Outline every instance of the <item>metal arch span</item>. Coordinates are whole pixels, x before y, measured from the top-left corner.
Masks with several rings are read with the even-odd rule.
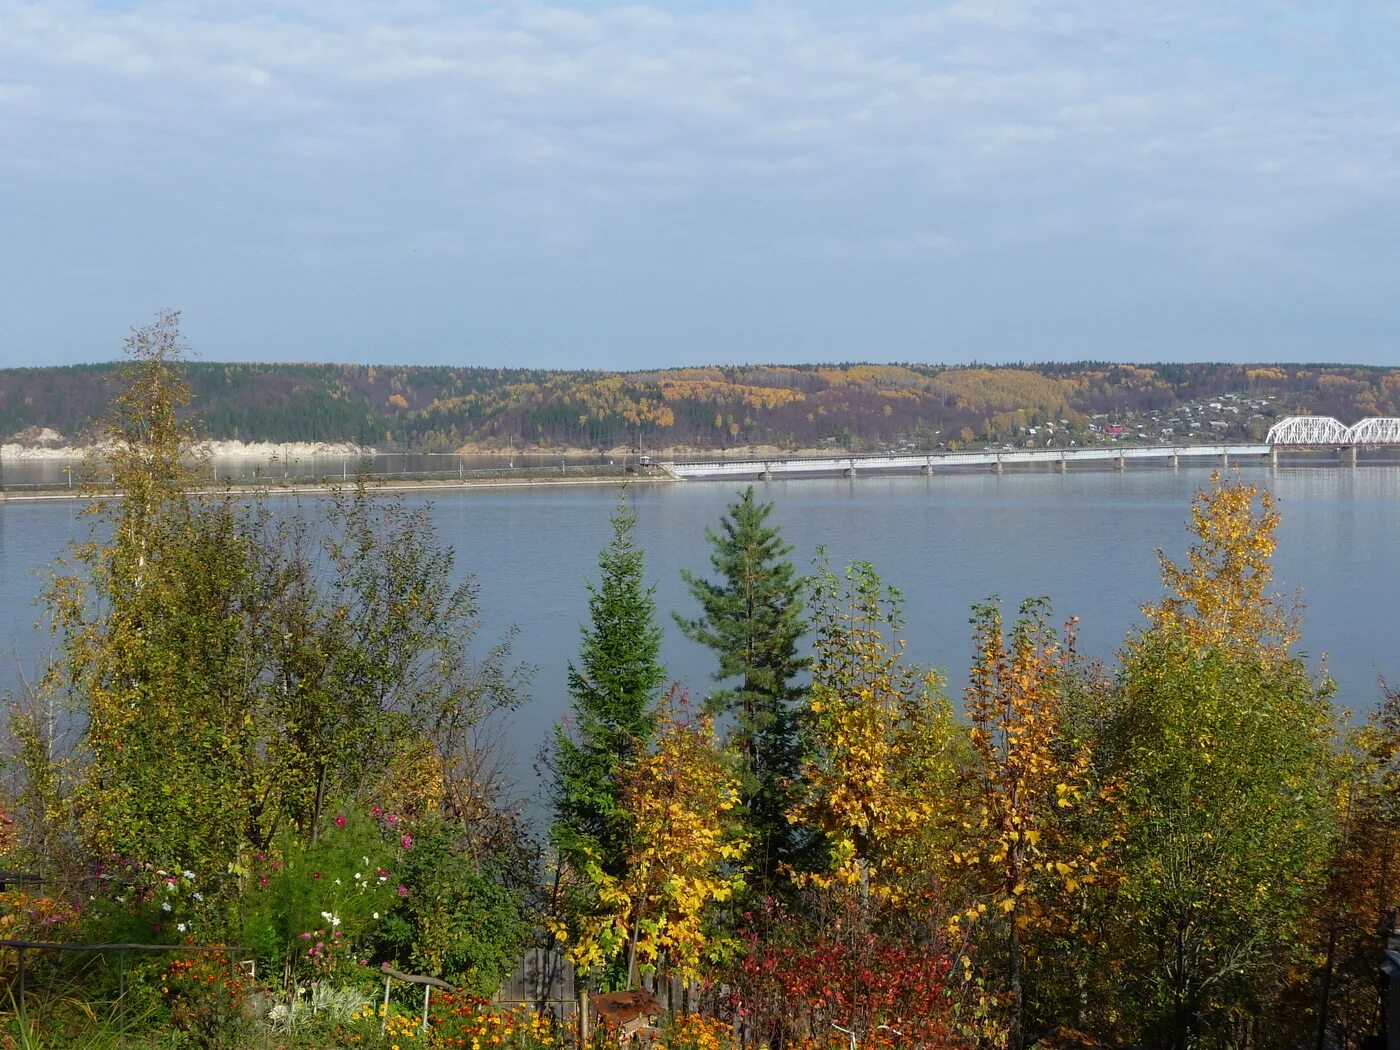
[[[1363,420],[1349,428],[1349,443],[1355,445],[1400,445],[1400,418],[1375,417]]]
[[[1296,416],[1283,419],[1270,428],[1265,439],[1268,445],[1333,446],[1349,444],[1350,429],[1332,417]]]
[[[1270,446],[1355,446],[1400,445],[1400,418],[1377,417],[1365,419],[1348,428],[1332,417],[1296,416],[1283,419],[1270,428],[1265,440]]]

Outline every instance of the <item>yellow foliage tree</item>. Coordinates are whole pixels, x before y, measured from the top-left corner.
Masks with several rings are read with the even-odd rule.
[[[1183,566],[1161,557],[1168,598],[1144,610],[1152,624],[1127,643],[1099,741],[1096,764],[1118,784],[1121,845],[1115,852],[1121,869],[1111,912],[1118,924],[1111,962],[1116,973],[1102,987],[1131,987],[1102,1032],[1112,1045],[1224,1046],[1238,1038],[1238,1021],[1256,1012],[1269,1016],[1285,968],[1306,975],[1323,960],[1308,946],[1309,902],[1324,890],[1327,857],[1349,806],[1337,784],[1347,771],[1335,754],[1335,716],[1330,706],[1331,682],[1314,678],[1302,661],[1287,654],[1296,633],[1292,613],[1268,592],[1278,516],[1272,499],[1248,485],[1215,477],[1192,503],[1194,542]]]
[[[1159,550],[1163,581],[1171,594],[1156,605],[1145,606],[1143,611],[1153,626],[1179,636],[1198,649],[1217,647],[1241,655],[1258,654],[1267,661],[1283,660],[1298,636],[1295,611],[1268,592],[1272,579],[1271,557],[1277,545],[1275,534],[1280,519],[1273,495],[1237,479],[1223,480],[1218,472],[1211,475],[1210,488],[1197,494],[1192,501],[1192,529],[1196,537],[1184,565],[1175,564]]]
[[[805,790],[790,819],[816,828],[827,851],[827,863],[805,879],[818,887],[857,886],[865,897],[897,901],[908,891],[911,876],[930,877],[927,847],[942,825],[940,806],[948,799],[958,734],[936,675],[904,663],[899,592],[885,588],[870,565],[857,562],[839,579],[822,563],[815,578],[812,607],[816,636],[809,706],[809,752],[802,777]]]
[[[624,876],[611,876],[594,856],[585,864],[585,876],[593,887],[596,909],[571,921],[550,920],[556,938],[568,944],[568,956],[580,968],[592,968],[625,959],[624,975],[630,987],[639,973],[663,968],[682,979],[698,979],[705,962],[723,959],[733,942],[714,928],[715,907],[731,899],[745,885],[741,865],[748,846],[734,818],[739,802],[739,782],[718,749],[712,718],[707,713],[691,717],[687,698],[673,689],[656,725],[654,749],[629,761],[622,769],[620,802],[631,831]]]
[[[978,606],[973,617],[975,657],[966,694],[972,754],[966,773],[964,837],[952,860],[966,868],[974,895],[971,906],[951,919],[952,933],[972,924],[985,928],[993,939],[982,941],[992,954],[1005,956],[1008,1026],[1003,1035],[1013,1048],[1021,1046],[1023,1028],[1022,973],[1029,935],[1064,929],[1071,923],[1067,908],[1075,892],[1100,880],[1102,856],[1110,842],[1088,843],[1075,826],[1076,811],[1097,801],[1090,785],[1090,747],[1067,732],[1064,700],[1073,646],[1063,646],[1046,621],[1044,600],[1026,601],[1008,639],[996,604]]]

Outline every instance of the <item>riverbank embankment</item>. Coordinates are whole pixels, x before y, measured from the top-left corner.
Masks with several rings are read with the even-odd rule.
[[[473,489],[523,488],[549,486],[660,484],[674,482],[677,478],[662,468],[651,468],[644,473],[628,472],[624,467],[608,465],[570,465],[563,468],[535,467],[496,471],[476,471],[457,477],[415,478],[337,476],[222,483],[195,489],[201,495],[240,494],[275,496],[326,495],[363,482],[369,493],[385,495],[458,491]],[[120,494],[88,485],[76,484],[72,487],[50,486],[0,489],[0,502],[24,502],[113,498]]]

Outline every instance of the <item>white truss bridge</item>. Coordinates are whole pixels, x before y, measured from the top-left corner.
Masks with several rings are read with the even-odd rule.
[[[665,463],[660,465],[678,478],[768,478],[780,475],[855,475],[861,471],[930,473],[949,468],[987,467],[999,473],[1005,466],[1045,465],[1062,472],[1075,462],[1107,462],[1121,470],[1129,460],[1155,460],[1177,465],[1182,460],[1207,460],[1223,464],[1276,463],[1279,448],[1343,450],[1343,462],[1355,465],[1358,447],[1400,446],[1400,419],[1371,418],[1350,427],[1328,417],[1289,417],[1272,426],[1263,443],[1140,446],[1116,445],[1060,449],[1026,449],[936,453],[773,457]]]
[[[1270,428],[1265,440],[1269,445],[1279,447],[1324,448],[1399,446],[1400,442],[1400,418],[1367,418],[1349,427],[1330,417],[1296,416],[1283,419]]]

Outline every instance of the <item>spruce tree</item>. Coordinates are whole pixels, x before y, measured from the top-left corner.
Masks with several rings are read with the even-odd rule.
[[[766,522],[774,504],[757,501],[752,485],[728,508],[719,532],[706,530],[712,548],[711,565],[720,578],[716,583],[684,570],[681,575],[703,611],[698,619],[675,618],[686,636],[713,649],[719,659],[716,681],[737,683],[708,696],[707,709],[730,719],[729,743],[740,758],[744,807],[755,839],[752,855],[761,884],[767,886],[782,863],[797,863],[806,836],[789,820],[790,786],[799,773],[801,756],[800,708],[806,688],[798,681],[809,660],[797,654],[799,642],[806,629],[802,596],[805,586],[788,557],[793,547],[781,539],[778,528]]]
[[[612,516],[613,539],[599,556],[600,582],[588,584],[590,621],[581,628],[582,640],[577,662],[569,662],[568,683],[572,699],[572,727],[557,726],[553,760],[555,821],[551,832],[562,861],[581,871],[591,855],[610,876],[622,877],[628,840],[627,822],[619,804],[618,770],[651,740],[659,691],[667,674],[659,658],[661,638],[653,592],[644,582],[644,553],[634,542],[635,515],[623,504]]]

